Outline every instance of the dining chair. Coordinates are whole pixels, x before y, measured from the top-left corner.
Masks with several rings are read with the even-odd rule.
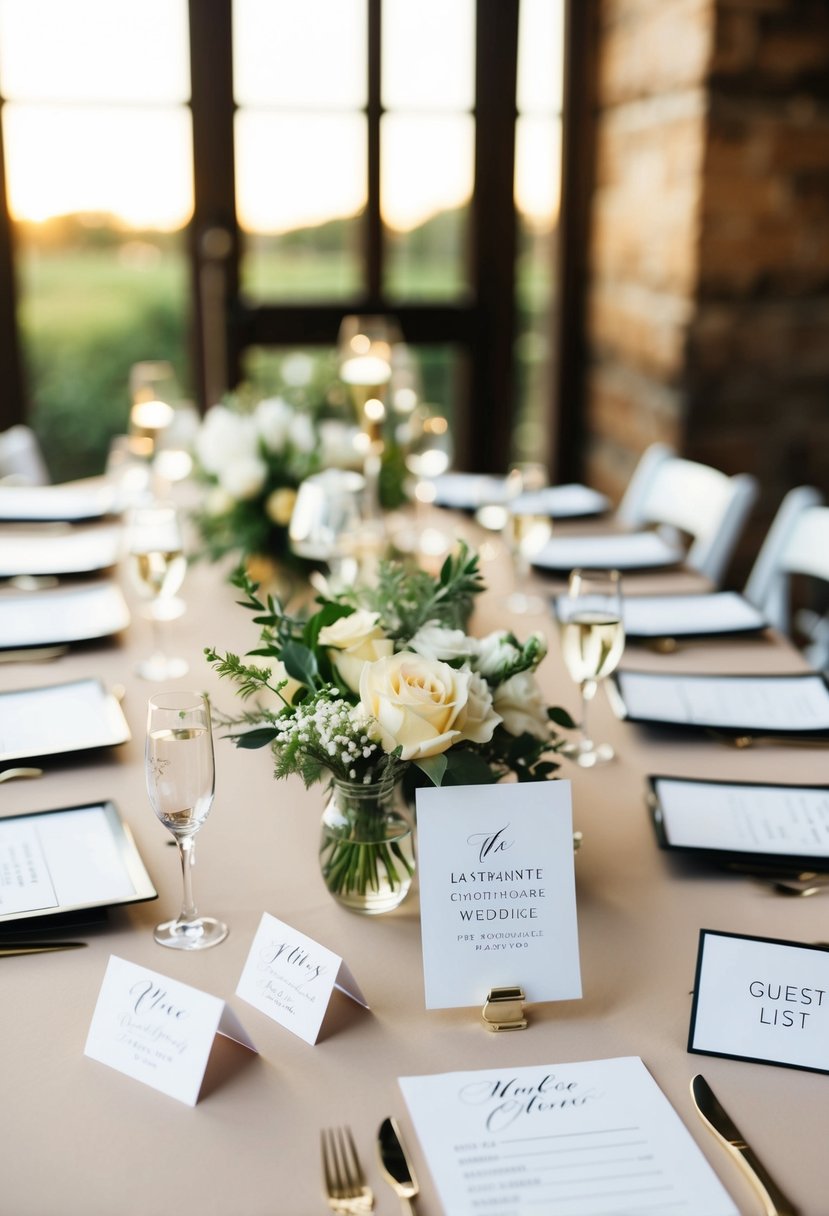
[[[720,586],[728,564],[758,492],[757,480],[747,472],[730,476],[712,467],[679,457],[669,445],[653,444],[644,452],[616,511],[616,518],[631,529],[656,525],[674,541],[684,535],[692,538],[685,557],[685,564],[710,579],[714,585]]]
[[[50,482],[49,473],[35,433],[28,426],[17,424],[0,434],[0,481],[8,484],[31,485],[44,485]]]
[[[803,654],[817,670],[829,668],[829,615],[802,608],[791,618],[791,580],[793,576],[804,575],[829,583],[829,510],[818,490],[809,486],[801,486],[788,491],[773,520],[744,588],[744,597],[762,611],[770,624],[781,632],[791,635],[792,629],[808,638]]]

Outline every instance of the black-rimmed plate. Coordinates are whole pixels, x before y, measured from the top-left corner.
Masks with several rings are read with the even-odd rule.
[[[130,737],[129,727],[118,700],[99,680],[91,678],[0,693],[0,764],[117,746],[128,741]]]

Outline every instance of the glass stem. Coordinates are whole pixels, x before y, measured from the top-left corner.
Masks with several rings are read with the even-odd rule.
[[[195,861],[195,840],[193,836],[188,836],[177,839],[182,870],[183,887],[182,906],[178,918],[178,923],[189,923],[197,919],[197,909],[194,901],[193,892],[192,871]]]
[[[580,685],[582,703],[580,729],[580,750],[585,752],[593,749],[593,744],[588,731],[588,708],[597,691],[598,683],[594,680],[585,680]]]
[[[150,613],[153,656],[163,659],[166,657],[164,641],[164,630],[163,623],[154,604]]]

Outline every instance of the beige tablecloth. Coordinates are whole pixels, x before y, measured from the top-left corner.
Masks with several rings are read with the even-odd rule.
[[[319,1174],[318,1129],[348,1121],[352,1126],[383,1216],[398,1212],[397,1201],[380,1176],[372,1145],[382,1117],[396,1113],[412,1149],[421,1184],[420,1216],[437,1216],[442,1210],[395,1079],[400,1075],[640,1055],[745,1214],[759,1212],[759,1203],[691,1109],[688,1080],[700,1070],[805,1216],[827,1216],[825,1152],[829,1125],[829,1076],[686,1054],[698,930],[702,927],[809,942],[829,937],[829,899],[783,899],[750,878],[719,876],[680,866],[657,847],[643,799],[647,772],[740,779],[829,783],[829,751],[777,746],[738,752],[708,739],[660,735],[615,720],[602,694],[592,710],[596,732],[616,745],[619,759],[597,770],[564,769],[573,786],[575,825],[585,834],[576,869],[584,999],[533,1007],[528,1031],[501,1036],[483,1030],[477,1009],[425,1012],[416,895],[393,915],[367,920],[336,907],[324,889],[315,862],[322,787],[305,792],[298,780],[273,782],[268,752],[241,752],[219,738],[215,806],[199,841],[195,883],[200,909],[228,920],[232,932],[224,945],[204,953],[178,955],[153,944],[151,927],[178,908],[180,876],[175,853],[146,801],[142,759],[147,685],[132,673],[135,661],[150,645],[149,626],[137,613],[125,639],[77,649],[54,664],[0,665],[0,688],[22,687],[89,675],[126,686],[123,706],[134,736],[129,744],[93,758],[49,762],[43,779],[0,785],[2,815],[112,798],[130,824],[159,893],[159,901],[113,912],[82,951],[0,960],[0,1211],[7,1216],[118,1216],[177,1213],[187,1216],[311,1216],[324,1210]],[[259,1056],[219,1039],[198,1105],[192,1109],[83,1056],[87,1031],[110,953],[152,968],[228,1000],[259,1048]],[[321,1042],[311,1048],[233,995],[254,932],[265,909],[344,956],[372,1006],[369,1013],[336,996]],[[208,688],[217,704],[231,708],[232,688],[216,679],[200,653],[205,644],[242,651],[255,642],[254,628],[216,568],[193,566],[184,588],[188,614],[170,627],[173,645],[189,659],[191,672],[178,686]],[[794,671],[804,665],[779,638],[691,645],[670,658],[630,647],[624,662],[657,670]],[[554,627],[545,615],[511,622],[520,634],[541,627],[552,641],[541,672],[550,700],[577,712],[577,694],[558,661]],[[505,622],[495,589],[480,606],[473,627],[481,633]],[[500,581],[497,545],[489,544],[484,571]],[[648,586],[676,584],[676,578],[649,576]]]

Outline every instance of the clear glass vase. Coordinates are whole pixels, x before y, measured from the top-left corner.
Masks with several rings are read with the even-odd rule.
[[[335,780],[331,783],[329,800],[322,817],[320,848],[320,863],[322,876],[328,890],[339,903],[353,911],[368,915],[383,914],[399,906],[409,893],[415,870],[415,858],[412,822],[394,786],[375,784],[364,785]]]

